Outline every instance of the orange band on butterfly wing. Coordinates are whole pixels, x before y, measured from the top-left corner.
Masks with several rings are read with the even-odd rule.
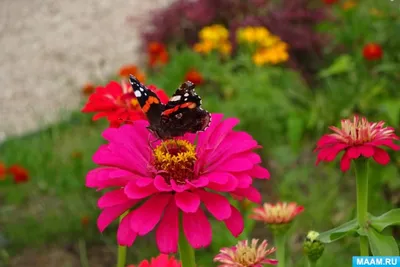
[[[168,109],[163,112],[162,115],[168,116],[170,114],[180,109],[181,108],[186,108],[186,107],[190,109],[196,108],[197,106],[197,104],[193,102],[188,102],[183,104],[182,104],[178,106],[176,106],[173,108]]]
[[[145,104],[142,108],[142,111],[145,113],[147,113],[150,108],[152,104],[158,104],[160,103],[158,99],[156,97],[150,96],[147,100]]]

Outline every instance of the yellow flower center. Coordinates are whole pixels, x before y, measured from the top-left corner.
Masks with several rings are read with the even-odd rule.
[[[243,266],[250,266],[255,263],[256,263],[257,259],[257,252],[255,247],[243,246],[238,246],[236,252],[235,257],[235,261],[239,263]]]
[[[192,144],[185,140],[165,140],[153,150],[154,160],[154,167],[158,170],[160,175],[164,177],[165,180],[169,185],[171,180],[173,180],[178,184],[185,184],[187,180],[194,180],[194,166],[196,159],[195,145]]]

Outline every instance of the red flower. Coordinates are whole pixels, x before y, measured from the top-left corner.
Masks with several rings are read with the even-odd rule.
[[[14,183],[18,184],[21,183],[27,182],[29,179],[29,174],[27,170],[21,166],[15,164],[15,165],[10,166],[7,170],[7,172],[11,174],[13,177]]]
[[[6,176],[7,171],[6,167],[4,163],[0,162],[0,180],[4,180]]]
[[[81,224],[83,227],[87,227],[89,225],[90,221],[90,217],[86,215],[82,217],[81,218]]]
[[[384,122],[382,121],[375,123],[368,122],[366,118],[362,117],[360,120],[358,116],[354,116],[353,121],[347,119],[341,121],[341,129],[331,126],[330,128],[334,133],[325,135],[318,141],[316,150],[318,153],[316,164],[317,164],[321,161],[325,161],[329,162],[335,159],[338,153],[342,151],[345,151],[341,159],[341,171],[346,171],[350,168],[351,160],[363,156],[367,158],[373,157],[376,162],[383,165],[389,163],[390,159],[388,153],[379,147],[381,146],[385,146],[395,150],[400,150],[400,146],[393,143],[393,140],[398,140],[400,139],[394,132],[394,128],[390,127],[384,127]]]
[[[203,84],[204,80],[202,76],[198,71],[194,69],[191,69],[186,73],[185,78],[186,81],[190,81],[195,84],[198,85],[199,85]]]
[[[151,42],[148,47],[149,63],[150,66],[153,67],[157,64],[158,64],[162,65],[167,63],[169,59],[169,56],[166,48],[164,44],[157,42]]]
[[[365,59],[372,61],[381,59],[383,54],[383,51],[380,45],[375,43],[370,43],[366,45],[365,45],[363,49],[363,55]]]
[[[150,262],[146,260],[142,261],[138,266],[139,267],[181,267],[181,263],[174,258],[173,256],[170,258],[168,258],[168,255],[164,254],[160,254],[158,257],[154,258],[151,259],[151,262]],[[129,265],[126,267],[135,267],[135,265]]]
[[[323,0],[324,3],[330,5],[334,4],[335,3],[339,1],[337,0]]]
[[[140,107],[134,94],[133,94],[131,86],[124,82],[122,84],[112,81],[104,87],[100,87],[96,88],[96,92],[89,97],[88,101],[82,110],[85,113],[95,112],[98,113],[93,116],[94,121],[105,116],[110,123],[110,127],[118,127],[125,122],[131,122],[137,120],[145,119],[145,116]],[[150,85],[149,88],[155,92],[163,103],[168,102],[168,95],[162,90],[157,89],[155,86]]]
[[[119,70],[118,75],[123,78],[128,78],[130,74],[134,75],[141,83],[145,83],[145,75],[134,65],[123,65]]]

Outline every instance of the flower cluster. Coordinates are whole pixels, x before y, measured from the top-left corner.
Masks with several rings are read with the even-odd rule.
[[[217,51],[223,55],[230,55],[232,48],[231,44],[229,41],[229,32],[224,26],[219,24],[208,26],[201,29],[199,33],[199,42],[195,44],[193,48],[196,52],[204,54],[208,54],[213,51]]]
[[[289,58],[288,49],[288,45],[284,42],[277,36],[272,34],[264,27],[253,27],[250,26],[237,29],[237,38],[239,43],[246,43],[255,46],[256,50],[252,57],[254,63],[258,66],[268,64],[277,64],[282,62],[286,62]]]
[[[253,213],[250,217],[258,221],[261,221],[268,224],[285,224],[289,223],[299,214],[304,211],[304,207],[300,206],[293,202],[289,203],[283,202],[279,202],[275,204],[268,203],[264,203],[263,206],[259,207],[253,209]]]
[[[17,164],[12,165],[8,167],[7,168],[5,164],[1,162],[0,163],[0,180],[5,180],[7,176],[7,175],[11,175],[13,178],[14,183],[18,184],[23,183],[29,181],[29,174],[27,170],[23,167]]]
[[[163,65],[167,63],[169,59],[169,55],[166,47],[164,44],[157,42],[150,42],[148,45],[148,63],[150,67],[153,67],[157,65]]]
[[[212,123],[207,131],[196,134],[187,134],[181,138],[163,141],[154,140],[148,129],[148,121],[141,120],[115,128],[108,128],[102,135],[109,143],[101,146],[93,157],[94,162],[101,166],[87,173],[86,186],[100,190],[114,187],[99,199],[98,206],[103,210],[98,219],[98,228],[102,231],[114,220],[126,212],[127,214],[120,223],[117,234],[118,244],[128,246],[132,245],[138,236],[143,236],[156,228],[155,234],[157,246],[162,253],[171,253],[177,250],[179,234],[179,217],[182,217],[182,230],[189,244],[194,248],[206,247],[211,243],[212,229],[204,210],[206,210],[218,220],[224,223],[234,236],[238,236],[243,230],[244,222],[240,213],[223,194],[230,194],[238,198],[246,198],[259,204],[262,195],[252,186],[253,178],[269,179],[269,171],[260,166],[261,157],[253,151],[260,147],[250,135],[241,131],[234,131],[233,127],[239,123],[239,119],[231,118],[223,120],[223,114],[212,114]]]
[[[372,61],[379,60],[381,59],[383,55],[383,51],[381,46],[379,44],[373,43],[369,43],[365,45],[363,49],[363,55],[366,60]]]
[[[112,81],[104,87],[101,86],[97,87],[95,92],[89,98],[82,110],[85,113],[96,113],[93,117],[93,121],[103,117],[106,117],[109,122],[111,127],[118,127],[125,122],[129,123],[133,121],[146,119],[144,115],[130,85],[124,81],[121,84],[114,81]],[[151,85],[147,87],[155,92],[163,103],[168,102],[168,95],[162,90],[160,90]]]

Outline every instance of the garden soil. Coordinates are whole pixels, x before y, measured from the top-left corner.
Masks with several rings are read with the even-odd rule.
[[[61,119],[71,110],[78,110],[83,101],[80,90],[83,84],[89,81],[104,81],[110,75],[115,73],[122,64],[132,63],[137,65],[143,57],[139,51],[140,43],[138,29],[144,27],[144,23],[155,9],[165,6],[173,0],[153,0],[149,1],[133,0],[70,0],[66,1],[52,0],[0,0],[0,142],[9,136],[20,135],[35,131],[51,123]]]

